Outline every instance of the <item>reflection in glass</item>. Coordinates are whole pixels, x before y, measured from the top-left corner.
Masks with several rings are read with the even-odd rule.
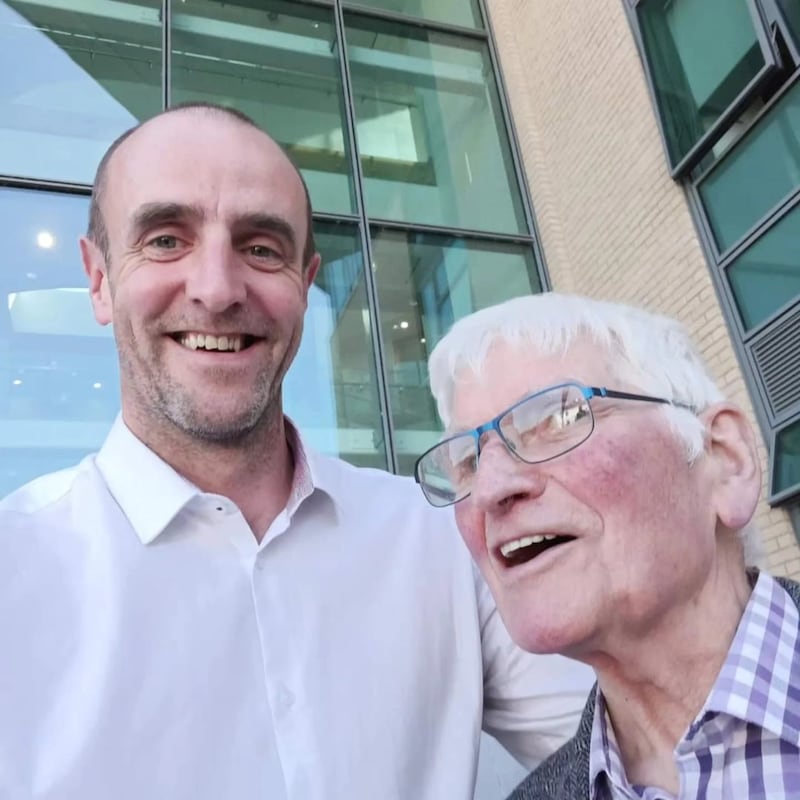
[[[381,326],[399,466],[402,473],[411,475],[415,458],[439,439],[441,426],[429,388],[427,361],[430,351],[456,320],[474,311],[513,297],[540,291],[533,253],[529,246],[483,242],[447,236],[417,234],[384,230],[374,233],[373,247]]]
[[[635,6],[670,160],[675,168],[765,68],[766,63],[750,11],[751,0],[644,0]]]
[[[352,0],[356,5],[368,6],[412,17],[447,23],[465,27],[482,27],[481,15],[476,0]],[[349,1],[345,0],[345,7]]]
[[[745,327],[749,329],[762,322],[782,307],[800,296],[800,260],[798,256],[798,243],[800,239],[800,206],[796,206],[728,267],[728,277]]]
[[[6,253],[0,275],[0,496],[38,475],[73,463],[100,445],[119,407],[118,373],[115,347],[110,328],[103,328],[94,321],[76,241],[85,228],[89,198],[32,191],[0,189],[0,227]]]
[[[794,487],[800,487],[800,420],[785,428],[776,434],[775,447],[773,453],[773,467],[771,491],[773,495],[778,494]]]
[[[515,179],[508,138],[500,120],[498,96],[485,43],[346,14],[347,42],[353,89],[358,144],[365,184],[367,214],[375,218],[507,233],[527,232],[519,189]]]
[[[172,103],[207,101],[232,106],[246,113],[289,151],[306,178],[315,211],[349,213],[354,209],[350,163],[344,129],[343,98],[333,20],[331,10],[275,0],[243,0],[222,3],[217,0],[193,0],[190,4],[172,3]]]
[[[161,47],[160,0],[91,0],[67,0],[51,4],[21,0],[0,0],[0,70],[4,87],[0,97],[0,174],[75,182],[92,182],[97,164],[108,145],[124,131],[161,109],[162,52]]]
[[[387,468],[386,450],[382,432],[370,328],[373,323],[368,310],[363,261],[357,229],[353,226],[333,223],[316,222],[315,235],[323,261],[314,285],[310,291],[304,333],[299,352],[284,384],[284,399],[287,413],[316,448],[329,454],[338,455],[357,465]]]
[[[715,169],[698,186],[718,247],[721,252],[733,245],[771,210],[800,186],[800,83],[797,83],[753,129],[729,152]]]

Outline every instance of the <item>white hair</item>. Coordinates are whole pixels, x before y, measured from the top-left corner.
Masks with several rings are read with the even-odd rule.
[[[642,392],[689,406],[691,410],[665,404],[662,410],[676,435],[685,445],[687,461],[691,463],[704,452],[706,430],[697,414],[724,397],[710,375],[685,329],[675,320],[630,306],[572,295],[549,292],[520,297],[489,307],[458,320],[434,348],[429,360],[430,384],[443,424],[450,426],[455,382],[462,370],[480,374],[492,344],[500,340],[512,345],[525,343],[546,354],[564,353],[577,340],[587,340],[601,347],[609,357],[613,378],[628,380]],[[750,523],[740,532],[748,566],[762,559],[758,534],[754,526]]]

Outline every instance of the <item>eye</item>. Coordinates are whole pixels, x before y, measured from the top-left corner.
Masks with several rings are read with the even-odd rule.
[[[149,241],[147,246],[152,246],[158,249],[170,250],[178,248],[178,239],[175,235],[162,234]]]
[[[260,259],[278,259],[282,256],[274,249],[265,245],[260,244],[250,245],[248,249],[251,254]]]

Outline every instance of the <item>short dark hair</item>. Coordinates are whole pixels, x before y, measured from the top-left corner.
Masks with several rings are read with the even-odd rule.
[[[227,116],[253,128],[267,136],[269,135],[248,115],[232,107],[208,102],[188,102],[172,106],[147,120],[139,123],[119,136],[108,148],[99,162],[94,181],[90,204],[87,237],[97,245],[107,263],[110,259],[110,246],[108,232],[102,212],[102,203],[106,188],[108,167],[112,157],[121,144],[150,120],[172,113],[189,110],[203,110],[209,113]],[[312,206],[308,187],[299,169],[284,148],[278,145],[295,168],[303,188],[306,202],[307,234],[302,255],[303,267],[307,266],[316,251],[313,230]]]

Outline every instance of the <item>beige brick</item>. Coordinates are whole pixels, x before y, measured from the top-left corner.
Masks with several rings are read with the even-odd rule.
[[[554,289],[634,303],[679,318],[696,338],[712,372],[725,394],[744,407],[755,426],[755,417],[683,189],[670,178],[640,59],[621,0],[486,0],[551,281]],[[761,503],[756,518],[772,570],[800,578],[800,549],[786,513]],[[761,443],[762,470],[767,473],[766,447]]]

